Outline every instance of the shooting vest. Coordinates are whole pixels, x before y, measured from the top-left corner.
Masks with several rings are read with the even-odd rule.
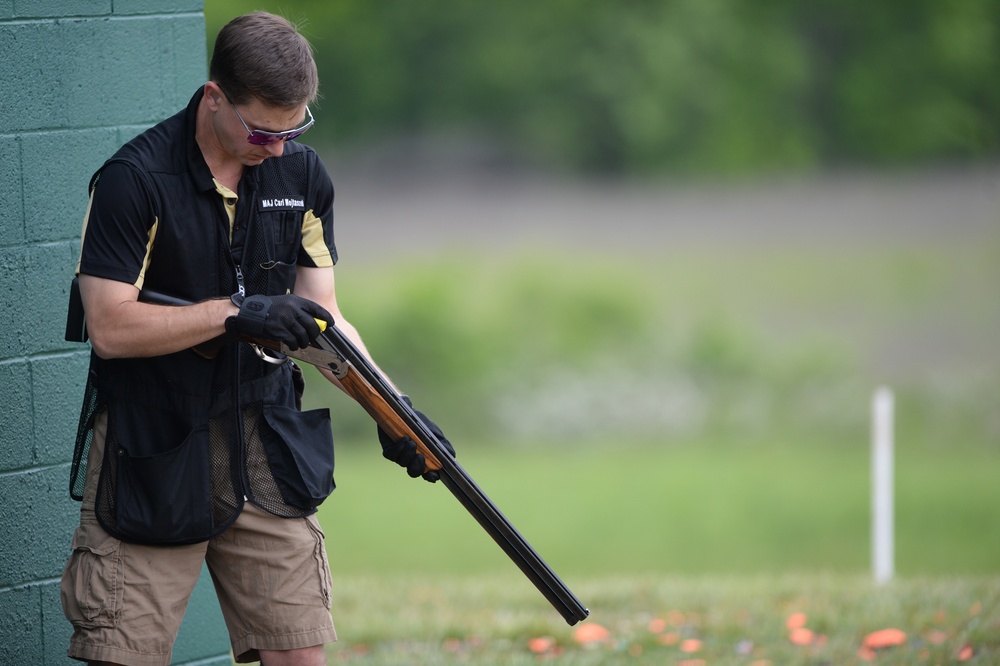
[[[231,526],[247,500],[278,516],[297,517],[311,514],[333,489],[333,444],[328,410],[299,411],[292,363],[280,365],[264,362],[248,345],[229,341],[210,359],[190,350],[153,358],[102,359],[93,352],[72,470],[71,495],[80,500],[95,414],[107,409],[108,427],[94,511],[104,530],[126,541],[160,544],[193,543],[210,539]],[[309,176],[328,178],[313,150],[287,141],[283,155],[245,169],[239,188],[236,218],[230,241],[229,218],[194,139],[193,123],[200,92],[185,110],[129,142],[94,175],[90,187],[100,187],[100,174],[112,164],[133,170],[144,187],[156,228],[141,287],[191,301],[230,296],[242,288],[246,294],[284,295],[294,287],[295,267],[301,256],[303,215],[314,198]]]

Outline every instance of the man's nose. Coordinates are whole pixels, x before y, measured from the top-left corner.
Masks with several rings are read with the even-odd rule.
[[[285,141],[283,140],[279,140],[267,145],[266,143],[265,147],[270,156],[275,157],[280,157],[283,152]]]

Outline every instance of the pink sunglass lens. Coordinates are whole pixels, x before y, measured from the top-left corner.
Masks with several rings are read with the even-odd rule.
[[[305,130],[300,131],[293,131],[279,135],[273,134],[266,134],[259,131],[252,131],[248,138],[248,142],[254,145],[269,145],[276,142],[284,140],[292,140],[303,134]]]

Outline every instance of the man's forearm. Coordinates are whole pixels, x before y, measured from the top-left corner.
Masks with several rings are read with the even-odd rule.
[[[225,333],[225,320],[238,312],[238,308],[226,298],[177,307],[138,302],[138,292],[133,286],[84,275],[80,280],[80,289],[87,317],[87,328],[94,351],[102,358],[150,357],[173,353],[192,347]]]

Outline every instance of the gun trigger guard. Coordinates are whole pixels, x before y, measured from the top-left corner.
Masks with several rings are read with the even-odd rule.
[[[259,358],[268,363],[276,365],[281,365],[289,361],[289,356],[275,352],[269,354],[267,349],[259,345],[253,344],[252,347]]]

